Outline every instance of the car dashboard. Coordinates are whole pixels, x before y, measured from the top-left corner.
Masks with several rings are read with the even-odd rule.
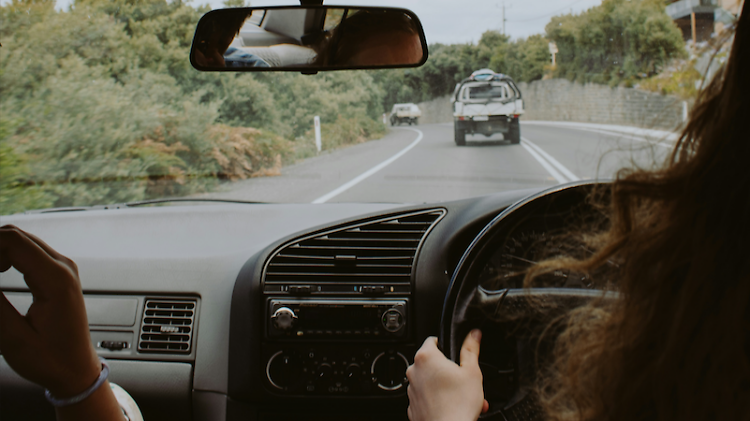
[[[520,190],[451,202],[412,205],[394,204],[205,204],[30,214],[3,217],[2,223],[15,225],[38,236],[78,264],[93,342],[99,354],[110,361],[112,381],[126,389],[135,399],[147,420],[243,420],[328,419],[351,420],[406,419],[407,400],[404,373],[425,337],[438,334],[442,306],[451,276],[466,248],[487,223],[506,207],[538,190]],[[0,358],[0,414],[3,419],[53,419],[54,412],[40,388],[20,378]],[[20,273],[12,269],[1,275],[3,291],[21,313],[31,304],[31,297]]]

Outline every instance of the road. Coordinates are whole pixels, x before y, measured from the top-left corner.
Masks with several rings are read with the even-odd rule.
[[[668,141],[648,138],[638,134],[620,133],[604,129],[529,122],[521,126],[522,142],[518,145],[512,145],[502,139],[500,134],[487,138],[482,135],[467,136],[467,146],[459,147],[454,144],[452,123],[398,127],[392,128],[384,138],[326,153],[283,168],[281,176],[255,178],[225,184],[221,190],[201,197],[270,202],[320,203],[331,202],[380,202],[413,203],[444,201],[488,194],[508,190],[550,186],[568,181],[611,178],[621,168],[636,165],[649,168],[662,162],[672,148]]]

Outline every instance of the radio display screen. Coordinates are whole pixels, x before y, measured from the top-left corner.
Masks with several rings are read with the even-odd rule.
[[[375,306],[368,308],[361,307],[348,309],[346,307],[322,305],[312,306],[305,305],[299,307],[300,327],[308,329],[329,330],[346,330],[371,329],[379,327],[379,318],[383,309]]]
[[[369,301],[361,300],[323,300],[319,301],[307,300],[280,300],[270,300],[267,323],[269,336],[276,337],[296,338],[302,336],[335,338],[350,337],[354,339],[372,339],[381,335],[393,338],[406,335],[405,322],[407,301],[395,300],[375,300]],[[283,315],[276,318],[277,313]]]

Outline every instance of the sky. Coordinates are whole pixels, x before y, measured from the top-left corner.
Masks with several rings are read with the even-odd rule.
[[[460,43],[477,42],[483,32],[489,29],[503,31],[503,5],[505,5],[505,32],[513,38],[522,38],[530,35],[544,32],[544,27],[552,16],[571,12],[578,13],[601,3],[601,0],[360,0],[356,1],[340,0],[324,1],[325,5],[362,5],[402,7],[414,11],[422,21],[428,43]],[[299,5],[299,0],[250,0],[252,6],[281,5]],[[208,4],[213,8],[223,8],[223,0],[192,0],[191,5]],[[57,9],[66,9],[72,0],[57,0]],[[0,0],[1,4],[8,0]]]

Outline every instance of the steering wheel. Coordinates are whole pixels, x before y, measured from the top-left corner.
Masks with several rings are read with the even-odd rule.
[[[550,362],[555,339],[561,328],[549,323],[572,309],[585,304],[594,299],[613,299],[617,294],[598,290],[588,289],[584,286],[523,289],[519,284],[491,289],[479,282],[492,257],[517,235],[527,235],[523,232],[532,228],[536,231],[563,229],[573,216],[596,212],[586,199],[596,184],[590,181],[557,186],[524,199],[507,208],[491,221],[475,238],[462,257],[454,273],[445,298],[438,341],[440,347],[448,358],[457,363],[464,339],[471,329],[480,328],[483,334],[479,363],[482,370],[485,399],[490,403],[489,410],[479,418],[509,421],[533,421],[542,418],[543,413],[534,393],[537,371]],[[519,258],[531,264],[532,260],[527,256]]]

